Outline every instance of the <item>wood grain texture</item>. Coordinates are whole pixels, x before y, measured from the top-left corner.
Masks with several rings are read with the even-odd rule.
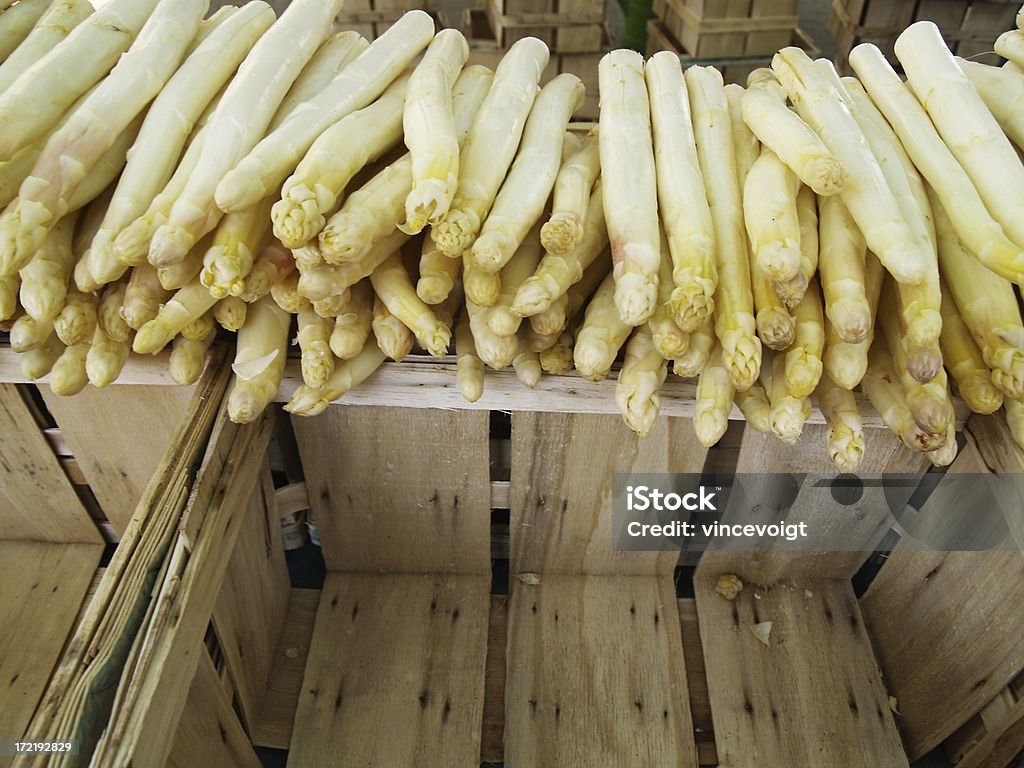
[[[734,601],[727,601],[715,592],[715,580],[705,576],[695,579],[696,598],[718,754],[721,764],[736,768],[759,768],[763,766],[842,766],[846,768],[896,768],[908,765],[888,703],[888,698],[851,585],[842,581],[821,581],[804,586],[781,582],[767,589],[748,585]],[[768,648],[752,634],[752,625],[772,621]]]
[[[167,768],[194,768],[198,766],[231,766],[235,768],[260,768],[261,764],[231,704],[208,653],[202,651],[195,676],[192,682],[167,763]]]
[[[687,687],[693,722],[699,761],[700,765],[718,765],[718,760],[714,737],[713,721],[708,692],[708,686],[699,629],[696,605],[693,598],[677,600],[681,627],[684,654],[686,661]]]
[[[647,553],[614,551],[612,545],[612,486],[614,473],[701,472],[707,451],[698,443],[689,420],[661,418],[649,437],[640,438],[623,424],[621,417],[554,413],[516,413],[512,419],[512,476],[510,492],[511,574],[529,573],[596,574],[670,574],[678,561],[678,552]]]
[[[182,419],[186,417],[194,387],[172,387],[115,385],[98,390],[90,386],[72,398],[55,396],[48,387],[41,387],[40,391],[80,469],[106,516],[118,533],[122,534]]]
[[[244,724],[251,728],[258,717],[258,711],[266,691],[289,600],[290,585],[269,462],[264,458],[257,485],[249,501],[250,508],[245,515],[213,614],[213,622],[234,687]]]
[[[262,698],[258,717],[251,729],[253,741],[257,746],[288,750],[291,742],[293,725],[314,628],[314,624],[321,593],[319,589],[304,589],[292,588],[290,594],[282,630],[279,638],[266,690]]]
[[[488,455],[488,415],[482,412],[397,408],[331,407],[316,418],[292,418],[327,569],[350,572],[490,574],[490,485]]]
[[[827,427],[807,424],[798,443],[791,446],[750,429],[744,430],[736,473],[771,473],[775,476],[771,490],[760,490],[752,513],[744,512],[743,522],[776,523],[780,521],[808,521],[808,537],[798,542],[799,551],[782,541],[778,547],[765,551],[715,549],[714,543],[701,559],[698,572],[709,574],[736,573],[745,581],[768,585],[785,578],[806,579],[827,578],[850,579],[895,522],[890,509],[901,509],[917,486],[892,489],[864,486],[862,496],[854,504],[842,504],[836,501],[828,489],[814,488],[807,481],[794,497],[787,474],[835,476],[836,472],[826,452]],[[866,451],[859,473],[895,473],[920,474],[929,464],[923,455],[910,451],[889,430],[865,429]],[[722,519],[729,523],[730,511]]]
[[[412,574],[376,575],[329,573],[324,585],[291,744],[288,765],[299,768],[372,766],[459,768],[475,768],[479,765],[488,615],[488,580],[485,576]]]
[[[527,768],[555,766],[586,766],[590,768],[664,768],[697,766],[677,604],[669,578],[547,575],[535,586],[520,585],[513,591],[508,620],[505,750],[505,765]]]
[[[102,539],[39,427],[18,386],[10,384],[0,384],[0,478],[0,539],[9,539],[60,542],[101,543]]]
[[[0,601],[0,733],[9,738],[19,738],[24,734],[76,622],[79,611],[91,583],[102,552],[102,546],[97,544],[18,541],[0,541],[0,583],[2,590]],[[10,765],[10,758],[0,757],[0,765]]]
[[[1019,700],[1010,709],[1001,723],[989,730],[974,748],[958,763],[956,768],[1014,768],[1021,765],[1020,761],[1024,755],[1024,700]]]
[[[485,691],[483,713],[483,729],[481,747],[481,758],[483,762],[499,763],[503,761],[504,745],[506,665],[507,626],[509,597],[505,595],[491,595],[485,680]]]

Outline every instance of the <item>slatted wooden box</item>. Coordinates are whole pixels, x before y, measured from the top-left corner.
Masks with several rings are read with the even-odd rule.
[[[601,51],[606,45],[604,0],[487,0],[486,14],[499,48],[506,50],[518,40],[527,37],[535,37],[545,42],[553,53],[580,53]]]
[[[970,0],[844,0],[834,0],[827,29],[838,44],[836,64],[844,73],[848,71],[848,54],[853,47],[863,42],[873,43],[879,46],[890,61],[897,63],[893,50],[895,39],[904,28],[915,21],[932,20],[938,25],[950,49],[959,56],[990,64],[997,64],[999,59],[992,51],[992,41],[1003,32],[1014,27],[1015,16],[1020,4],[1013,2],[986,2]]]
[[[609,486],[614,472],[829,471],[820,415],[815,414],[799,444],[789,448],[734,423],[721,447],[707,451],[692,437],[692,384],[673,380],[664,391],[663,415],[650,438],[638,439],[622,425],[610,394],[615,384],[552,376],[531,392],[521,388],[510,373],[492,373],[483,400],[462,408],[451,362],[413,361],[384,366],[371,380],[317,418],[292,420],[310,505],[315,513],[328,572],[322,590],[288,590],[265,459],[273,415],[245,428],[228,424],[216,404],[227,389],[227,368],[207,374],[191,428],[178,433],[135,518],[152,524],[127,533],[101,585],[143,600],[143,616],[132,636],[100,745],[102,766],[259,765],[251,744],[289,749],[291,766],[475,766],[493,760],[512,766],[599,765],[664,766],[900,766],[945,742],[962,766],[1006,766],[1024,744],[1021,671],[1024,667],[1024,558],[1018,553],[933,553],[896,547],[865,596],[857,599],[850,580],[886,533],[870,504],[856,516],[814,506],[826,527],[837,527],[864,551],[814,555],[705,553],[696,566],[693,598],[678,599],[676,553],[624,553],[611,550]],[[1023,471],[1024,461],[998,416],[967,421],[960,455],[951,471]],[[926,467],[865,409],[868,444],[863,470],[920,473]],[[748,586],[733,603],[713,592],[722,573],[738,573]],[[145,561],[157,570],[155,587],[145,590],[128,576]],[[762,620],[774,622],[767,648],[748,629]],[[299,381],[293,365],[280,397],[286,399]],[[90,637],[74,637],[71,660]],[[64,700],[51,684],[53,713]],[[150,545],[159,530],[165,555]]]
[[[786,46],[797,24],[797,0],[654,0],[652,10],[668,32],[696,57],[733,57],[769,55]]]

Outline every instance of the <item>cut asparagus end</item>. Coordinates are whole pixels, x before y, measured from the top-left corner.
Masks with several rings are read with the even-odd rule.
[[[560,256],[565,255],[572,251],[583,238],[584,230],[575,214],[567,212],[555,212],[541,228],[540,236],[542,245],[547,253]]]
[[[461,257],[464,251],[470,248],[480,227],[480,220],[472,210],[449,210],[443,221],[431,229],[431,236],[438,248],[447,256],[451,258]]]
[[[685,276],[681,279],[677,277],[673,279],[677,286],[673,291],[670,299],[674,318],[679,328],[685,332],[691,332],[697,329],[710,318],[714,310],[715,304],[713,296],[715,289],[714,282],[705,278],[693,276]]]
[[[848,176],[846,167],[838,158],[825,156],[816,156],[809,159],[803,168],[800,175],[801,179],[808,183],[816,194],[825,197],[839,193],[845,184]]]

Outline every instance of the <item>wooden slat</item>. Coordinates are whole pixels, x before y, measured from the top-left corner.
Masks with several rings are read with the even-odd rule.
[[[804,487],[788,507],[788,513],[780,511],[791,499],[788,485],[780,481],[776,498],[757,498],[759,522],[777,523],[781,520],[808,520],[808,537],[800,542],[800,551],[772,551],[716,550],[713,545],[702,557],[699,568],[716,576],[722,573],[737,573],[746,581],[769,585],[784,578],[827,578],[848,579],[857,572],[869,553],[882,539],[893,521],[890,504],[901,505],[913,494],[914,487],[891,489],[865,487],[859,501],[850,505],[839,504],[824,489]],[[835,471],[826,451],[827,426],[807,425],[799,441],[791,446],[750,429],[744,432],[736,473],[772,473],[780,476],[803,473],[834,475]],[[866,452],[859,471],[864,474],[880,472],[918,474],[929,465],[923,454],[911,452],[888,430],[866,429]],[[744,510],[743,522],[751,522],[750,513]],[[848,551],[836,552],[838,541]]]
[[[292,739],[288,765],[304,768],[409,765],[443,768],[479,765],[487,636],[489,579],[480,575],[370,575],[329,573],[324,585]]]
[[[512,574],[537,573],[670,574],[678,560],[678,552],[644,553],[612,550],[612,486],[614,473],[661,472],[701,473],[707,450],[698,443],[689,420],[661,418],[649,437],[639,439],[618,417],[551,413],[513,414],[511,500]]]
[[[1006,714],[1002,721],[989,729],[972,749],[957,764],[956,768],[1006,768],[1010,766],[1019,766],[1021,757],[1024,752],[1024,700],[1018,700]]]
[[[678,606],[682,635],[683,648],[686,661],[687,686],[699,761],[700,765],[719,765],[714,738],[713,722],[708,690],[707,678],[703,656],[696,605],[694,598],[678,599]]]
[[[505,764],[522,768],[558,766],[618,766],[670,768],[696,766],[697,758],[685,685],[686,676],[676,600],[670,579],[620,576],[573,576],[548,574],[536,585],[514,589],[509,611],[506,699]]]
[[[491,595],[490,600],[490,611],[485,678],[485,689],[483,709],[483,728],[481,746],[481,758],[482,762],[502,763],[504,755],[505,696],[506,678],[506,653],[508,610],[509,599],[508,595]]]
[[[200,653],[198,665],[167,763],[167,768],[193,768],[197,766],[231,766],[235,768],[260,768],[261,764],[238,719],[224,690],[215,667],[208,654],[204,651]]]
[[[187,410],[194,387],[130,386],[115,385],[98,390],[90,386],[73,398],[55,396],[47,386],[40,389],[47,406],[60,428],[64,440],[106,516],[120,535],[127,528],[127,524]]]
[[[249,502],[250,508],[244,516],[240,533],[225,576],[222,589],[213,613],[213,622],[235,690],[243,722],[251,728],[258,716],[258,710],[266,690],[284,620],[290,592],[289,575],[285,561],[280,521],[275,502],[273,483],[265,458],[257,485]]]
[[[407,408],[332,407],[315,419],[297,418],[293,421],[303,463],[307,488],[328,570],[401,573],[434,572],[489,573],[490,495],[488,455],[488,414],[480,412],[427,410]]]
[[[131,355],[118,379],[118,384],[140,384],[170,386],[177,386],[170,374],[169,365],[170,349],[153,356],[145,355]],[[19,355],[6,346],[0,346],[0,382],[48,385],[49,375],[37,380],[31,380],[22,373]]]
[[[898,699],[904,740],[912,759],[931,751],[977,713],[1024,668],[1024,556],[1020,551],[954,552],[937,551],[908,541],[896,548],[862,600],[864,615],[890,689]],[[924,504],[914,532],[927,543],[929,529],[941,535],[950,525],[963,524],[970,502],[945,493],[946,487],[939,487]],[[949,472],[979,472],[987,469],[972,435]]]
[[[262,699],[258,716],[251,730],[254,743],[258,746],[279,749],[288,749],[291,742],[293,724],[313,633],[315,618],[320,599],[320,590],[292,588],[282,630],[274,656],[266,691]]]
[[[0,476],[0,539],[64,542],[101,543],[102,539],[35,420],[18,387],[11,384],[0,384]]]
[[[98,544],[19,541],[0,541],[0,699],[0,732],[10,738],[19,738],[24,733],[41,698],[69,635],[73,631],[78,614],[102,554],[102,546]],[[0,765],[10,765],[10,758],[0,757]]]
[[[851,585],[844,581],[819,581],[808,585],[780,583],[768,588],[748,586],[730,603],[715,592],[715,580],[701,575],[694,582],[718,755],[722,766],[843,766],[847,768],[895,768],[908,766],[881,678]],[[772,622],[768,648],[750,630],[756,623]]]

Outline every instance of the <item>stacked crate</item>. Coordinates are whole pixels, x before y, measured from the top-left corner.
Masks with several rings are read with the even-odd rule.
[[[893,48],[896,38],[903,29],[915,21],[930,20],[938,25],[950,49],[960,56],[990,64],[998,64],[998,58],[992,51],[992,41],[1000,34],[1014,27],[1015,16],[1020,4],[1016,2],[975,2],[971,0],[915,0],[909,3],[902,0],[834,0],[827,30],[837,42],[836,66],[843,71],[848,71],[847,58],[851,49],[859,43],[875,43],[891,61],[895,62]]]
[[[338,30],[355,30],[369,41],[379,36],[406,12],[418,9],[426,10],[427,4],[425,0],[346,0],[343,10],[336,19],[334,27]]]

